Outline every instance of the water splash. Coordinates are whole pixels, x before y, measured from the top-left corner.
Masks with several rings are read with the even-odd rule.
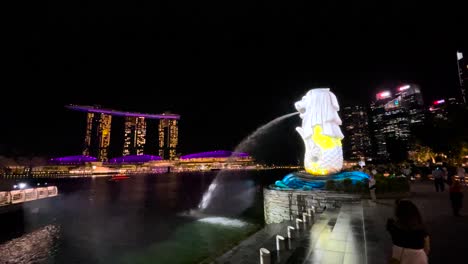
[[[237,219],[232,219],[224,217],[208,217],[197,220],[200,222],[214,224],[231,227],[236,227],[238,228],[246,226],[248,223],[245,222]]]
[[[258,138],[262,136],[272,127],[278,124],[282,121],[288,118],[299,114],[299,112],[293,112],[276,118],[258,128],[252,133],[248,136],[243,139],[237,146],[234,151],[235,152],[248,152],[252,149],[256,147],[257,141]]]
[[[249,152],[257,146],[257,139],[264,135],[270,128],[278,124],[282,121],[288,118],[299,114],[299,112],[293,112],[276,118],[261,126],[248,136],[243,139],[235,148],[234,152]],[[222,178],[220,174],[222,171],[218,173],[206,192],[205,192],[201,201],[198,207],[201,210],[206,210],[210,204],[214,197],[216,192],[221,184],[221,180]],[[249,190],[240,190],[245,194]],[[233,156],[229,158],[234,158]]]

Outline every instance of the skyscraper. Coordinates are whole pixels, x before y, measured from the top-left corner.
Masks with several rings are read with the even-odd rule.
[[[107,161],[109,157],[110,136],[112,116],[125,117],[124,128],[123,156],[130,155],[143,155],[146,142],[147,130],[147,119],[160,119],[157,133],[151,134],[159,139],[159,153],[163,159],[175,159],[177,155],[176,149],[178,144],[178,122],[180,115],[168,113],[158,114],[150,114],[130,112],[125,112],[116,110],[90,106],[68,105],[67,108],[79,111],[87,112],[87,121],[83,154],[89,156],[93,156],[102,161]]]
[[[159,149],[158,153],[161,158],[173,160],[177,157],[176,149],[178,142],[178,125],[176,119],[160,119],[159,124],[158,133],[159,131]]]
[[[403,156],[407,150],[411,147],[411,129],[424,123],[425,115],[423,101],[420,89],[417,85],[403,85],[392,91],[389,90],[378,93],[375,101],[371,103],[372,128],[373,136],[374,153],[377,158],[382,160],[386,160],[392,155],[397,154]]]
[[[343,108],[342,113],[342,117],[345,136],[343,143],[343,147],[344,153],[346,158],[352,160],[359,160],[363,159],[365,160],[371,158],[372,153],[372,149],[371,142],[369,134],[368,117],[367,110],[364,106],[354,105],[356,106],[348,106]]]
[[[126,116],[125,119],[124,135],[124,139],[123,156],[130,155],[140,155],[144,154],[144,148],[146,141],[146,122],[145,117],[140,117]]]
[[[468,58],[464,58],[463,53],[464,52],[458,51],[457,52],[457,61],[458,71],[459,83],[461,94],[461,98],[463,103],[466,105],[467,101],[466,100],[466,89],[468,85]]]
[[[460,107],[464,104],[459,102],[456,98],[449,98],[447,99],[442,99],[434,101],[430,107],[429,108],[429,113],[431,114],[432,120],[433,121],[449,121],[449,120],[451,116],[452,118],[456,111],[460,111]]]
[[[102,113],[95,113],[89,112],[87,115],[87,124],[85,138],[85,144],[83,152],[83,155],[87,155],[97,157],[100,161],[108,161],[108,155],[110,142],[111,126],[112,116],[108,114]]]

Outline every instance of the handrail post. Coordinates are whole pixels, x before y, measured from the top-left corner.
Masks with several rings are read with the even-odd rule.
[[[303,222],[301,219],[297,218],[296,218],[296,227],[299,231],[300,229],[300,225],[298,224]]]
[[[307,222],[308,216],[308,214],[304,212],[303,215],[303,220],[304,224],[307,224],[308,220]]]
[[[313,223],[315,214],[313,209],[309,208],[308,209],[308,213],[310,218],[310,222]]]
[[[283,236],[279,235],[276,235],[276,247],[277,251],[280,251],[284,249],[284,239],[285,240]],[[281,242],[282,240],[283,242]]]
[[[292,232],[291,234],[291,230],[294,231],[295,229],[294,227],[290,226],[288,226],[287,229],[287,234],[289,239],[292,239],[293,237]]]
[[[260,264],[270,264],[271,262],[271,255],[269,250],[265,248],[260,248],[259,253],[260,251]]]

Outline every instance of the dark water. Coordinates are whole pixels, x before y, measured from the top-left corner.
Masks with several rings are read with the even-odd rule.
[[[241,171],[223,172],[219,194],[214,197],[209,215],[188,216],[184,213],[192,209],[196,209],[204,193],[217,173],[175,173],[151,175],[134,175],[129,179],[118,182],[111,182],[106,178],[84,178],[40,180],[59,187],[59,196],[37,202],[23,204],[23,208],[0,216],[0,263],[171,263],[196,263],[204,258],[218,254],[234,243],[260,227],[263,223],[263,214],[262,187],[275,181],[285,175],[288,171]],[[12,185],[12,181],[0,180],[2,186]]]

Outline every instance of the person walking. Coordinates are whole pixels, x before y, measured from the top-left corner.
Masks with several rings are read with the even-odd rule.
[[[457,175],[459,179],[462,186],[466,186],[465,177],[466,173],[464,167],[460,166],[458,166],[457,169]]]
[[[444,190],[444,181],[445,175],[444,177],[444,172],[440,167],[436,167],[432,172],[432,174],[434,178],[434,182],[436,190],[436,192],[439,192],[439,189],[442,193]]]
[[[462,207],[463,197],[462,187],[460,182],[455,180],[454,180],[451,185],[449,189],[449,195],[454,216],[461,216],[460,211]]]
[[[368,182],[370,192],[371,200],[374,202],[376,202],[376,193],[375,195],[376,188],[376,184],[375,177],[372,173],[370,176],[369,183]]]
[[[413,264],[428,264],[428,256],[430,249],[430,238],[423,223],[421,215],[418,209],[414,203],[408,200],[400,200],[396,202],[394,218],[388,218],[386,228],[391,236],[393,245],[392,248],[392,255],[390,263]]]

